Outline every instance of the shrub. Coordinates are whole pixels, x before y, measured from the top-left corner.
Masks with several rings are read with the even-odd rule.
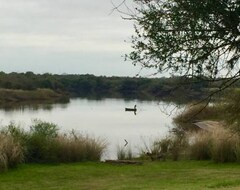
[[[26,158],[28,162],[47,163],[73,162],[86,161],[99,161],[106,147],[106,143],[99,138],[91,138],[87,135],[76,134],[75,132],[70,133],[67,135],[63,135],[58,132],[58,128],[56,124],[45,122],[40,121],[36,119],[34,123],[30,128],[26,144],[27,153],[26,154]]]
[[[1,129],[0,134],[0,170],[5,170],[9,168],[9,167],[13,167],[22,162],[23,160],[27,162],[42,163],[53,163],[68,162],[91,161],[99,161],[106,147],[105,141],[99,138],[92,138],[87,135],[76,134],[75,132],[65,135],[59,134],[57,125],[51,123],[45,122],[39,120],[35,120],[33,125],[30,127],[30,131],[25,131],[19,127],[12,123],[5,127]]]
[[[58,133],[58,129],[57,125],[51,123],[45,122],[39,120],[35,120],[33,125],[31,126],[30,127],[30,131],[28,134],[29,136],[27,142],[26,141],[27,153],[26,158],[28,162],[56,162],[57,160],[57,156],[58,146],[55,142],[55,138],[57,137]]]

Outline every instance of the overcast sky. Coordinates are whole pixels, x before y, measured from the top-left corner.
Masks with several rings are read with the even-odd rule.
[[[47,72],[60,74],[64,73],[81,74],[90,74],[110,76],[133,76],[137,74],[140,69],[135,67],[129,62],[124,61],[123,55],[130,52],[131,44],[127,43],[133,33],[133,24],[129,21],[123,20],[117,12],[110,14],[113,7],[111,0],[100,0],[96,1],[84,0],[0,0],[0,70],[6,72],[19,72],[32,71],[36,73],[43,73]],[[115,4],[122,0],[114,0]]]

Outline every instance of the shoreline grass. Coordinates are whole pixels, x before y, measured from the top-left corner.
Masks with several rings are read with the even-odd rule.
[[[127,165],[114,165],[97,162],[88,162],[69,164],[49,165],[41,164],[31,164],[21,165],[15,169],[11,169],[9,172],[0,174],[0,189],[6,189],[10,190],[15,189],[26,189],[30,190],[35,189],[84,189],[92,189],[96,190],[111,189],[116,190],[127,189],[150,190],[166,189],[171,190],[182,189],[186,190],[219,189],[226,189],[231,190],[240,188],[240,165],[232,163],[224,164],[217,164],[210,161],[180,161],[176,162],[172,161],[167,161],[165,162],[146,162],[142,165],[133,166]]]
[[[60,101],[69,101],[69,99],[66,95],[60,94],[50,89],[38,88],[40,89],[32,90],[28,90],[12,89],[8,89],[0,88],[0,104],[2,105],[11,103],[24,102],[30,102],[39,101],[43,102],[50,101],[55,102]]]
[[[30,126],[30,130],[26,131],[20,127],[12,123],[5,127],[0,130],[0,172],[5,171],[9,169],[17,166],[23,162],[28,163],[67,163],[71,162],[92,161],[100,161],[101,158],[106,148],[106,144],[105,139],[98,138],[89,136],[90,135],[77,133],[73,131],[67,134],[63,134],[59,132],[59,128],[56,124],[45,122],[39,120],[35,120],[33,124]]]

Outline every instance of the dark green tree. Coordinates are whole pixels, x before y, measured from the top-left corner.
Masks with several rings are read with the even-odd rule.
[[[166,72],[171,74],[191,77],[199,77],[213,81],[221,77],[227,79],[221,84],[221,88],[225,88],[237,81],[240,75],[240,0],[150,0],[134,0],[135,9],[130,11],[127,17],[134,21],[135,34],[132,36],[131,40],[133,51],[127,56],[134,64],[139,64],[145,68],[155,68],[158,73],[162,73]]]

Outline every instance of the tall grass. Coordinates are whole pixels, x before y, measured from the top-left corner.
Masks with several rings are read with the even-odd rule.
[[[117,146],[117,159],[120,160],[130,160],[134,159],[133,151],[132,151],[131,147],[125,147]]]
[[[219,118],[221,118],[222,108],[220,105],[210,105],[206,106],[206,104],[197,104],[199,105],[191,106],[191,105],[185,108],[185,110],[180,114],[173,119],[175,124],[178,126],[176,127],[185,131],[193,131],[197,129],[198,129],[193,123],[200,120],[216,120]]]
[[[29,142],[27,146],[28,150],[28,157],[29,161],[34,162],[67,162],[90,161],[99,161],[106,147],[106,144],[104,140],[99,138],[92,138],[87,135],[78,134],[73,131],[68,134],[59,134],[57,125],[50,123],[40,121],[36,121],[36,123],[32,126],[31,126]]]
[[[235,133],[235,132],[225,128],[219,127],[212,131],[203,131],[193,134],[189,135],[191,136],[190,145],[189,143],[190,158],[193,159],[202,160],[206,160],[210,159],[216,162],[239,162],[240,160],[240,139],[239,135]]]
[[[73,132],[66,135],[59,133],[58,126],[52,123],[44,122],[36,120],[32,126],[30,126],[30,130],[26,131],[17,126],[13,123],[3,128],[0,132],[0,170],[5,170],[10,167],[13,167],[20,163],[24,161],[28,163],[55,163],[68,162],[91,161],[99,161],[106,147],[105,140],[98,138],[91,137],[87,135],[77,134]]]
[[[0,134],[0,171],[6,170],[9,168],[11,168],[17,166],[17,164],[22,163],[24,159],[24,153],[23,148],[20,143],[15,141],[15,140],[12,136],[8,135]]]
[[[189,135],[189,157],[190,159],[199,160],[207,160],[211,159],[211,153],[212,139],[210,133],[205,131],[199,131],[197,132],[191,133],[191,135]]]
[[[151,143],[149,145],[145,142],[143,142],[144,146],[141,151],[141,157],[144,158],[151,158],[151,160],[162,160],[171,159],[175,161],[179,160],[183,155],[184,153],[185,155],[186,140],[185,136],[181,135],[171,134],[161,139],[156,139]]]
[[[238,161],[237,158],[236,152],[238,151],[239,152],[238,148],[239,140],[239,136],[232,131],[231,131],[227,129],[219,128],[221,129],[215,130],[212,134],[212,155],[212,159],[217,162],[231,162]]]
[[[55,143],[57,147],[56,147],[58,152],[57,155],[60,162],[69,162],[90,161],[99,161],[101,158],[106,147],[106,142],[103,140],[99,138],[93,138],[87,135],[72,133],[71,133],[67,135],[60,135],[56,138],[54,139],[54,143]]]

